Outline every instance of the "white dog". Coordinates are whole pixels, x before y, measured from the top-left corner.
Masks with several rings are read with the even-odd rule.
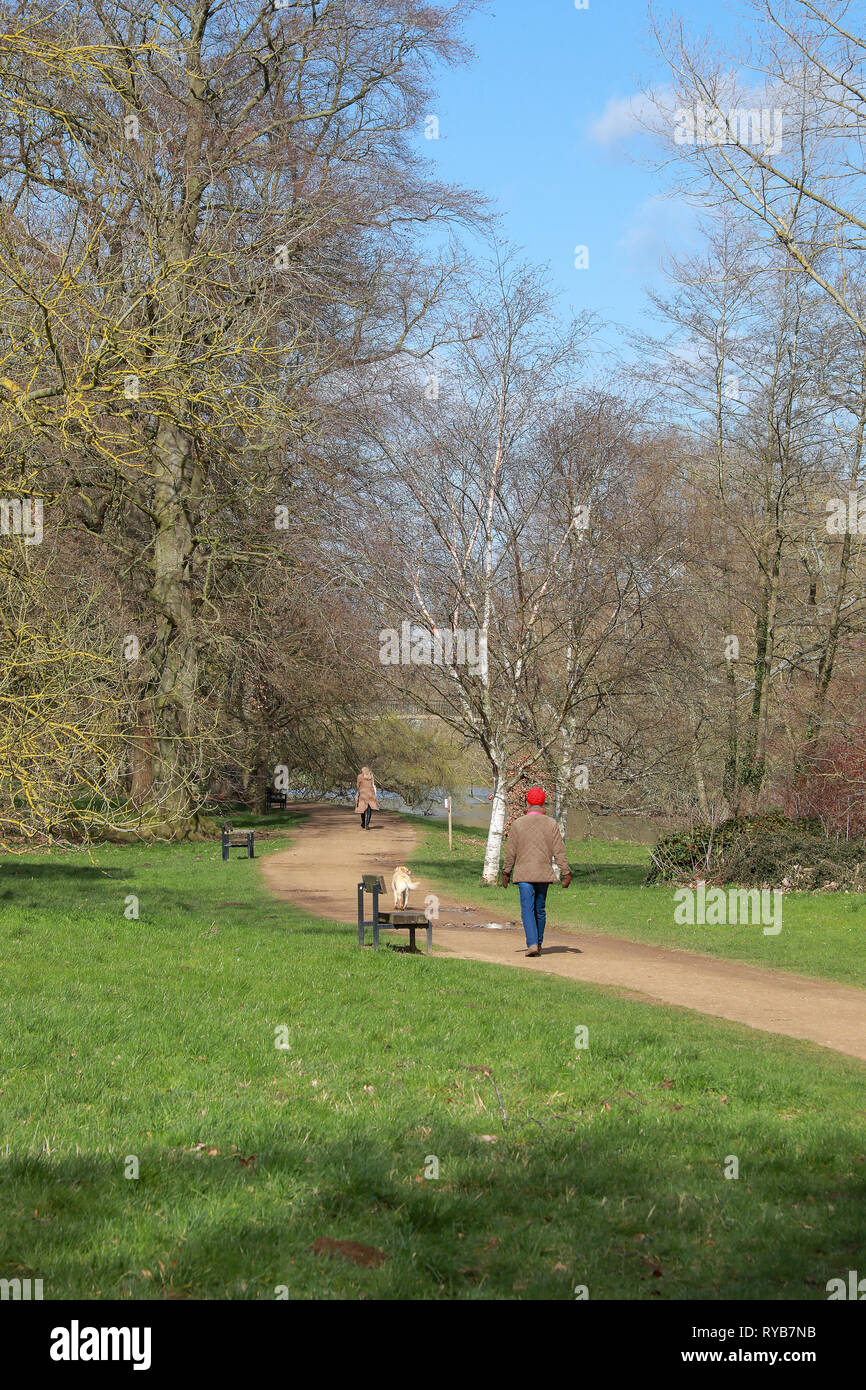
[[[421,886],[412,879],[407,866],[397,866],[394,871],[391,884],[394,897],[394,909],[406,909],[408,905],[409,891]]]

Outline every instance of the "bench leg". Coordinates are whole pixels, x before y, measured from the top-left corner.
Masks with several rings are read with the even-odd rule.
[[[428,919],[426,930],[426,954],[430,955],[432,952],[432,922]]]
[[[224,863],[229,860],[229,846],[226,838],[223,836],[222,845],[222,859]]]
[[[415,930],[416,930],[414,926],[410,926],[409,931],[409,935],[410,939],[409,944],[411,953],[415,953],[417,949],[416,947]]]
[[[248,858],[254,858],[254,832],[250,832],[247,837],[247,842]]]
[[[372,893],[373,931],[373,941],[374,949],[378,949],[379,943],[379,903],[378,905],[379,892],[378,887],[374,886]]]
[[[358,884],[358,946],[362,948],[365,944],[364,898],[363,884]]]

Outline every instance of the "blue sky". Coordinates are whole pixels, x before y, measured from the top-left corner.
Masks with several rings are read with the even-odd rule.
[[[434,109],[439,121],[439,139],[425,141],[443,177],[484,191],[503,215],[502,232],[535,262],[548,263],[565,307],[592,310],[604,319],[633,328],[647,324],[644,285],[663,282],[658,263],[666,248],[682,250],[694,243],[693,212],[683,203],[663,197],[660,175],[640,162],[648,137],[628,133],[627,104],[643,85],[665,81],[665,70],[650,35],[646,0],[589,0],[589,9],[575,10],[574,0],[494,0],[488,11],[474,17],[467,32],[477,57],[470,67],[440,74]],[[681,13],[691,29],[723,39],[732,34],[743,6],[710,0],[668,0],[661,8]],[[574,269],[574,247],[588,247],[589,269]]]

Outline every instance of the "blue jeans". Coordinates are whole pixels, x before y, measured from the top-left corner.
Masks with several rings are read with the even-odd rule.
[[[520,898],[522,921],[528,947],[542,946],[546,919],[546,895],[550,885],[546,883],[533,883],[521,881],[517,883]]]

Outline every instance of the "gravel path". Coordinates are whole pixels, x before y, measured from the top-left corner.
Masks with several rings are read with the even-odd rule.
[[[457,901],[440,896],[440,915],[433,932],[435,954],[490,962],[618,988],[633,997],[686,1008],[738,1022],[763,1031],[811,1041],[866,1061],[866,990],[836,983],[580,930],[574,934],[546,933],[543,955],[527,960],[515,889],[514,917],[492,914],[471,892]],[[362,873],[380,873],[386,879],[386,906],[390,904],[390,879],[394,866],[409,862],[418,837],[409,823],[383,812],[375,815],[370,831],[362,831],[354,812],[337,806],[300,806],[309,816],[294,832],[293,847],[259,860],[261,872],[273,893],[322,918],[356,924],[357,885]],[[411,894],[410,905],[422,907],[426,890],[423,884]],[[406,941],[405,932],[381,938]]]

